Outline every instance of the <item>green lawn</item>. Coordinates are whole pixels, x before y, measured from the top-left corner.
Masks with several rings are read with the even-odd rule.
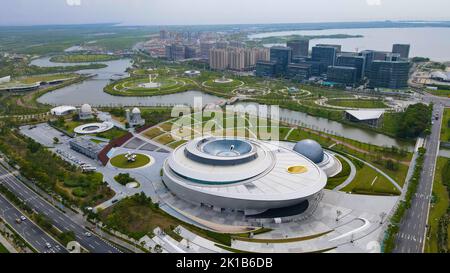
[[[342,184],[349,176],[351,172],[351,168],[347,161],[344,160],[341,156],[337,156],[338,160],[341,162],[342,166],[342,171],[337,175],[328,179],[326,187],[326,189],[330,189],[331,190]]]
[[[441,132],[441,141],[450,141],[450,108],[446,108],[444,112],[442,127]]]
[[[111,159],[110,162],[114,167],[125,169],[132,169],[142,167],[150,163],[150,159],[148,156],[140,154],[136,154],[136,161],[132,162],[128,162],[127,157],[126,159],[125,154],[121,154]]]
[[[449,195],[446,186],[443,182],[443,171],[449,159],[439,157],[437,163],[436,170],[433,187],[433,200],[429,216],[429,234],[428,232],[429,239],[427,239],[425,247],[425,252],[430,253],[438,253],[439,251],[438,243],[439,223],[439,219],[445,215],[446,215],[449,208]],[[450,234],[450,228],[447,227],[447,241],[449,239],[448,234]],[[450,244],[448,244],[446,249],[450,249]]]
[[[50,59],[51,62],[62,63],[83,63],[100,62],[107,61],[116,60],[120,58],[119,56],[103,54],[74,54],[72,55],[61,55],[55,56]]]
[[[6,249],[6,247],[5,246],[0,243],[0,254],[5,254],[10,252]]]
[[[326,102],[330,105],[343,107],[356,108],[387,108],[387,105],[381,100],[376,100],[356,99],[333,99]]]
[[[450,90],[430,90],[428,89],[425,91],[436,96],[446,97],[450,97]]]
[[[357,194],[380,195],[399,195],[400,193],[398,189],[393,185],[391,184],[389,180],[372,168],[365,164],[357,161],[353,160],[357,168],[357,172],[355,178],[349,185],[345,187],[342,191],[349,192]]]

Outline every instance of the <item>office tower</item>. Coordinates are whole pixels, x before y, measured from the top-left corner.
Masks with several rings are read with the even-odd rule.
[[[185,57],[186,59],[197,58],[198,56],[198,52],[196,47],[194,46],[185,46]]]
[[[338,55],[338,56],[336,60],[336,66],[353,67],[356,69],[356,77],[358,81],[362,79],[365,75],[364,76],[365,64],[365,57],[363,56],[353,55],[347,54]]]
[[[292,63],[288,65],[287,70],[286,78],[296,81],[301,82],[307,80],[311,77],[312,73],[312,66],[309,64],[304,63],[296,64]]]
[[[357,70],[355,67],[337,66],[329,66],[327,70],[327,81],[344,84],[347,85],[353,85],[356,83],[357,79]]]
[[[320,47],[332,47],[336,49],[336,53],[340,53],[342,51],[342,47],[341,45],[333,44],[318,44],[315,46]]]
[[[257,61],[256,66],[256,76],[261,77],[275,77],[276,63],[268,61]]]
[[[309,40],[305,40],[307,39],[303,40],[292,40],[287,42],[287,47],[290,47],[292,50],[292,58],[305,57],[309,55]]]
[[[209,60],[210,56],[210,51],[213,47],[214,48],[215,43],[213,42],[201,42],[200,45],[200,58],[207,60]]]
[[[226,70],[228,67],[228,53],[226,49],[220,49],[214,48],[210,50],[210,59],[209,57],[210,68],[214,70]]]
[[[377,60],[373,61],[371,66],[369,86],[373,88],[384,88],[397,89],[406,88],[408,85],[409,71],[410,67],[410,63],[406,61],[381,61]]]
[[[228,53],[228,63],[229,69],[234,70],[240,71],[244,70],[245,66],[245,58],[244,49],[240,48],[237,48],[231,47],[227,49]]]
[[[338,52],[338,48],[336,46],[332,45],[317,45],[312,48],[312,57],[311,59],[312,61],[320,63],[320,74],[326,73],[328,67],[330,66],[334,66],[335,64],[336,56]]]
[[[185,59],[185,46],[180,44],[175,44],[176,43],[166,46],[165,50],[166,52],[166,58],[169,60],[176,61]]]
[[[161,40],[165,40],[168,39],[168,34],[166,30],[160,30],[160,38]]]
[[[276,64],[275,73],[277,76],[283,75],[286,73],[288,64],[291,63],[291,56],[292,52],[291,48],[285,47],[275,46],[270,49],[270,61],[275,63]]]
[[[400,57],[405,59],[409,58],[410,49],[410,45],[408,44],[394,44],[393,46],[392,53],[396,53],[400,54]]]

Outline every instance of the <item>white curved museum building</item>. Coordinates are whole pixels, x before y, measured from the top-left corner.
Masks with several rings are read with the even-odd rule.
[[[164,163],[163,170],[163,181],[174,195],[192,204],[210,207],[217,211],[235,211],[244,212],[247,217],[262,218],[278,218],[299,215],[305,212],[319,200],[319,196],[327,183],[327,176],[324,170],[306,156],[292,149],[275,144],[252,139],[203,137],[193,140],[175,149]],[[307,144],[303,149],[308,148]]]

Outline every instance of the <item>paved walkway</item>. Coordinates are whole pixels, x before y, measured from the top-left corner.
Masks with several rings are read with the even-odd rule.
[[[349,164],[351,169],[349,177],[341,184],[334,189],[332,190],[335,191],[339,191],[341,190],[350,184],[354,179],[356,175],[356,168],[352,161],[345,157],[341,156],[339,157],[342,158]]]

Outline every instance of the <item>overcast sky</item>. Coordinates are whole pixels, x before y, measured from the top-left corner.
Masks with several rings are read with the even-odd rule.
[[[383,20],[450,20],[450,0],[0,0],[0,25],[66,24],[115,22],[127,24],[161,25],[180,24],[230,24],[253,23],[290,23],[313,22],[358,21]]]

